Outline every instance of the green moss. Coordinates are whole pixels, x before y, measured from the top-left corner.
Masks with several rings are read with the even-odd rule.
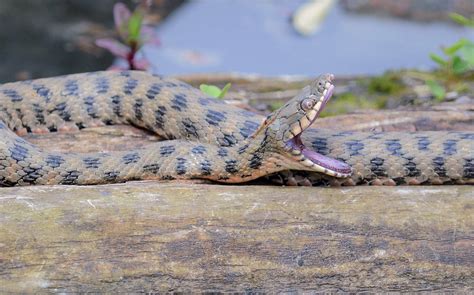
[[[458,92],[461,93],[469,93],[471,90],[468,83],[463,82],[465,81],[461,81],[453,85],[453,90]]]
[[[343,93],[335,97],[331,101],[331,103],[327,104],[325,109],[321,115],[321,117],[325,117],[337,115],[346,113],[351,112],[358,109],[377,109],[382,108],[385,106],[387,99],[385,96],[379,96],[374,99],[370,99],[365,97],[357,96],[351,93]]]
[[[404,87],[398,76],[392,73],[387,73],[381,76],[374,77],[369,80],[368,89],[369,93],[374,94],[386,94],[386,95],[399,93]]]
[[[270,111],[272,112],[280,108],[284,105],[284,102],[282,101],[277,101],[270,103],[269,108],[270,106]]]

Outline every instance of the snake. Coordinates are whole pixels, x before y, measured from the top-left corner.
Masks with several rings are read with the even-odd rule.
[[[314,184],[321,183],[343,185],[371,184],[375,185],[422,184],[472,184],[474,179],[473,145],[474,133],[469,131],[375,132],[337,131],[317,128],[317,119],[334,93],[333,74],[321,75],[280,108],[266,117],[216,99],[181,81],[140,71],[101,71],[7,83],[0,85],[0,186],[49,185],[90,185],[142,180],[202,179],[223,183],[243,183],[266,177],[288,173],[301,173]],[[128,124],[151,131],[164,140],[132,150],[90,153],[56,152],[45,150],[21,138],[26,133],[43,133],[76,130],[90,127],[115,124]]]

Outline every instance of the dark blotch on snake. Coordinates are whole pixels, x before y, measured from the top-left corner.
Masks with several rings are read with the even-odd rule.
[[[228,152],[227,149],[223,148],[220,148],[218,151],[218,156],[223,157],[224,157],[228,156]]]
[[[104,173],[104,179],[107,181],[113,181],[117,179],[120,174],[120,172],[118,171],[108,171]]]
[[[443,157],[439,156],[435,158],[432,161],[434,168],[434,172],[439,175],[438,176],[442,177],[446,177],[447,176],[447,172],[444,166],[445,164],[445,160]]]
[[[463,166],[463,176],[467,178],[474,178],[474,159],[472,158],[468,158],[470,159],[465,159],[465,162]]]
[[[84,103],[86,107],[87,114],[92,118],[98,118],[97,114],[94,108],[95,101],[95,97],[91,96],[88,96],[84,98]]]
[[[192,137],[196,138],[200,138],[199,137],[198,131],[196,126],[189,118],[185,118],[184,120],[183,118],[182,124],[187,134],[192,135]]]
[[[328,150],[327,139],[322,137],[316,137],[312,142],[312,147],[315,151],[324,155],[328,153]]]
[[[29,153],[28,149],[21,145],[15,143],[14,145],[13,143],[13,147],[9,147],[9,150],[11,154],[11,157],[18,162],[21,161],[23,161],[28,157]]]
[[[104,77],[98,77],[95,82],[96,86],[96,90],[98,94],[104,94],[108,92],[110,86],[109,83],[108,79]]]
[[[408,172],[407,176],[412,177],[416,177],[421,175],[421,172],[417,167],[415,162],[413,162],[413,157],[404,157],[404,158],[409,161],[407,162],[403,165],[408,171]]]
[[[249,162],[249,167],[253,169],[259,169],[261,167],[263,159],[262,155],[258,153],[254,153],[251,158]]]
[[[86,168],[93,169],[98,169],[101,164],[101,162],[99,158],[91,157],[85,157],[87,158],[83,158],[83,162]]]
[[[164,117],[167,111],[165,106],[159,106],[158,106],[156,111],[155,109],[155,123],[158,128],[163,129],[164,125],[165,119]]]
[[[140,158],[139,154],[137,153],[130,153],[125,155],[122,157],[123,163],[129,165],[127,164],[137,163]]]
[[[79,86],[77,80],[67,80],[65,83],[65,87],[61,94],[65,96],[78,96],[79,94]]]
[[[223,113],[216,111],[212,110],[208,110],[207,114],[206,115],[206,119],[204,120],[210,124],[216,126],[218,126],[220,122],[224,121],[226,118],[226,117]]]
[[[225,171],[229,173],[234,174],[238,172],[237,163],[237,161],[235,160],[226,160],[225,163],[226,163],[225,167]]]
[[[52,168],[56,168],[58,167],[65,162],[64,158],[58,155],[48,155],[45,160],[46,164]]]
[[[55,107],[51,112],[52,113],[56,111],[61,118],[65,121],[67,122],[71,121],[71,114],[66,110],[67,106],[68,105],[64,102],[57,104]]]
[[[61,172],[61,176],[64,178],[58,183],[60,184],[69,185],[73,185],[77,183],[78,178],[81,174],[79,171],[75,170],[69,170],[62,173]]]
[[[39,104],[35,103],[32,104],[32,105],[34,113],[35,113],[35,117],[38,123],[42,125],[46,125],[45,124],[44,110]]]
[[[146,172],[151,173],[156,175],[158,173],[160,166],[159,164],[155,163],[153,164],[148,164],[143,166],[143,171]]]
[[[234,146],[237,142],[237,140],[233,135],[229,134],[227,134],[223,133],[223,137],[217,139],[219,144],[222,146],[226,147],[230,147]]]
[[[202,155],[205,154],[206,150],[206,148],[204,146],[200,145],[199,146],[193,147],[191,151],[194,154],[198,154]]]
[[[445,155],[452,155],[456,154],[457,150],[457,140],[456,140],[448,139],[450,140],[446,140],[443,144],[443,150]]]
[[[177,110],[178,111],[182,111],[187,108],[187,100],[184,94],[176,94],[172,100],[171,101],[171,106],[172,108]]]
[[[156,96],[160,93],[161,89],[161,85],[156,83],[155,83],[153,84],[152,84],[145,94],[147,98],[151,100],[155,99]]]
[[[43,176],[42,169],[40,168],[24,167],[23,170],[26,174],[21,178],[24,182],[28,183],[33,184],[35,183],[37,179]]]
[[[18,102],[23,100],[23,97],[19,95],[19,94],[16,90],[10,89],[5,89],[1,92],[8,97],[9,97],[12,102]]]
[[[168,146],[161,146],[160,149],[160,155],[163,156],[168,156],[172,154],[175,150],[175,147],[171,145],[166,145]]]
[[[123,92],[128,95],[131,95],[133,91],[137,86],[138,84],[138,80],[136,79],[131,78],[127,79],[125,84],[123,88]]]
[[[364,149],[364,144],[359,140],[352,140],[345,143],[347,148],[348,149],[351,156],[356,156],[361,155],[360,151]]]
[[[418,141],[417,146],[418,144],[418,150],[423,151],[425,151],[429,149],[430,148],[428,148],[431,142],[430,141],[428,138],[429,137],[417,137]]]
[[[209,160],[204,160],[204,161],[200,163],[201,174],[204,175],[211,175],[212,171],[212,166]]]
[[[240,133],[244,138],[248,138],[251,135],[258,129],[259,125],[258,123],[252,121],[246,120],[244,123],[244,127],[240,128]]]
[[[386,140],[385,143],[387,151],[388,151],[393,155],[401,156],[402,155],[401,148],[402,150],[402,146],[400,143],[398,139],[389,139],[391,140]]]
[[[134,104],[133,108],[135,115],[135,119],[139,121],[142,121],[143,117],[142,106],[143,108],[143,100],[141,99],[136,99],[135,103]]]
[[[383,177],[387,176],[387,173],[383,166],[384,164],[384,159],[377,157],[375,157],[370,160],[370,166],[371,172],[377,176]]]
[[[182,175],[186,173],[187,172],[187,168],[186,163],[187,165],[187,160],[183,158],[178,157],[177,159],[176,172],[178,175]]]
[[[112,107],[113,113],[119,117],[122,117],[122,112],[121,105],[122,97],[118,95],[115,95],[111,97]]]
[[[44,98],[45,102],[49,102],[51,98],[52,93],[51,93],[50,89],[43,85],[39,84],[33,84],[33,89],[35,90],[38,95]]]

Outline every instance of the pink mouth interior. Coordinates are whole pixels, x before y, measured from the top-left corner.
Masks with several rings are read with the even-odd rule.
[[[299,149],[305,157],[317,165],[318,165],[331,171],[337,172],[343,174],[350,174],[352,170],[349,165],[341,161],[328,157],[306,148],[300,138],[301,132],[286,143],[293,149]],[[320,108],[315,118],[311,124],[312,124],[319,114],[322,111],[332,95],[334,90],[334,86],[332,84],[329,88]]]
[[[329,170],[344,174],[350,174],[351,172],[351,167],[347,164],[338,160],[325,156],[314,151],[303,148],[302,151],[303,155],[314,163]]]
[[[352,170],[351,171],[351,166],[343,162],[323,155],[314,151],[307,149],[302,142],[299,134],[287,142],[291,147],[291,148],[300,150],[305,157],[317,165],[318,165],[331,171],[337,172],[343,174],[350,174]]]

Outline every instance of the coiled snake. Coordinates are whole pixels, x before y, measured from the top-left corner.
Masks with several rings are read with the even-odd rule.
[[[304,170],[311,176],[323,175],[334,183],[352,184],[369,183],[378,184],[473,183],[474,175],[473,148],[474,132],[391,132],[387,133],[337,132],[308,128],[315,120],[333,93],[332,75],[323,75],[278,110],[266,118],[206,96],[201,92],[182,82],[151,75],[143,72],[126,71],[89,73],[3,84],[0,88],[0,186],[52,184],[98,184],[143,179],[174,179],[199,178],[231,183],[245,182],[276,172],[288,170]],[[167,140],[134,151],[78,154],[46,152],[13,133],[48,132],[76,127],[82,128],[99,124],[120,124],[125,123],[148,129]]]

